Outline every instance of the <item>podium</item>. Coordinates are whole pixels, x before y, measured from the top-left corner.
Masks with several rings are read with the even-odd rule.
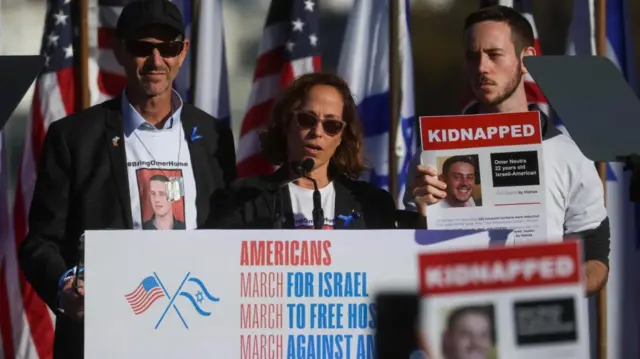
[[[85,235],[86,290],[85,307],[85,357],[95,359],[103,358],[178,357],[260,358],[312,357],[309,352],[318,353],[315,357],[372,358],[375,350],[377,323],[376,293],[393,291],[418,292],[421,286],[419,254],[430,253],[434,255],[446,249],[474,248],[487,251],[491,237],[488,231],[361,230],[356,233],[349,230],[320,231],[308,230],[199,230],[195,231],[88,231]],[[581,284],[575,282],[569,286],[556,285],[553,293],[575,298],[583,296]],[[576,298],[575,317],[583,321],[586,315]],[[582,334],[580,341],[573,344],[574,351],[588,350]],[[512,318],[508,315],[498,319],[502,323],[510,323]],[[573,262],[578,263],[579,251],[573,251]],[[580,275],[579,265],[574,265],[574,275]],[[505,324],[500,330],[508,330]]]

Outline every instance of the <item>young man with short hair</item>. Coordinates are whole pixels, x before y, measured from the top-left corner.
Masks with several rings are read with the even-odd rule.
[[[582,238],[586,264],[586,288],[588,294],[596,293],[605,285],[608,275],[608,259],[610,248],[610,236],[609,223],[605,207],[603,186],[593,162],[585,157],[575,143],[556,129],[544,113],[540,111],[543,141],[542,145],[544,157],[546,186],[547,237],[551,240],[559,240],[568,235],[576,235]],[[465,114],[523,112],[540,109],[528,105],[523,78],[527,72],[523,62],[524,56],[535,56],[533,29],[527,19],[514,9],[504,6],[495,6],[481,9],[469,15],[465,22],[463,33],[466,78],[477,103],[466,110]],[[446,184],[438,179],[436,169],[420,165],[420,153],[413,158],[409,171],[410,185],[403,198],[404,208],[416,210],[423,216],[427,216],[427,206],[438,202],[447,197]]]

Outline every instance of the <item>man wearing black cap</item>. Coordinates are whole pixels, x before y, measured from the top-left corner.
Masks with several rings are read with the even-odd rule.
[[[50,125],[43,146],[29,218],[29,233],[20,247],[19,258],[21,267],[26,277],[38,294],[57,315],[54,351],[54,358],[83,358],[83,283],[74,281],[78,256],[79,238],[85,230],[108,229],[175,230],[200,228],[217,210],[214,197],[235,178],[235,154],[232,134],[228,127],[218,126],[216,119],[183,101],[172,86],[189,48],[189,40],[185,38],[183,18],[177,7],[168,0],[131,1],[123,9],[117,24],[116,36],[113,40],[113,50],[127,77],[126,88],[116,98],[56,121]],[[184,226],[147,225],[160,205]],[[166,178],[161,187],[149,185],[151,178]],[[165,196],[165,201],[153,201],[158,196]]]

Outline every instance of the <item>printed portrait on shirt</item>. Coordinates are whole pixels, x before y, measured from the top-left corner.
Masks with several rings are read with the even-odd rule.
[[[185,222],[184,188],[182,170],[148,169],[137,169],[136,174],[140,197],[142,225],[143,229],[157,230],[172,229],[186,229]]]
[[[448,208],[471,207],[477,207],[482,205],[482,198],[479,163],[477,154],[471,155],[442,156],[436,158],[439,176],[440,180],[446,183],[446,198],[440,201],[437,205]]]
[[[498,359],[495,340],[496,324],[493,305],[483,305],[479,306],[461,306],[445,310],[443,314],[441,338],[441,344],[442,358],[447,359]]]

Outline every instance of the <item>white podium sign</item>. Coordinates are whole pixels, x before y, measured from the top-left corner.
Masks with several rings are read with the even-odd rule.
[[[374,294],[379,289],[418,290],[417,253],[455,247],[487,247],[490,241],[503,240],[490,237],[487,232],[459,231],[458,237],[450,233],[425,235],[427,231],[326,231],[273,230],[269,231],[88,231],[85,240],[86,283],[85,314],[85,358],[186,358],[190,357],[241,358],[371,358],[373,354],[375,309]]]

